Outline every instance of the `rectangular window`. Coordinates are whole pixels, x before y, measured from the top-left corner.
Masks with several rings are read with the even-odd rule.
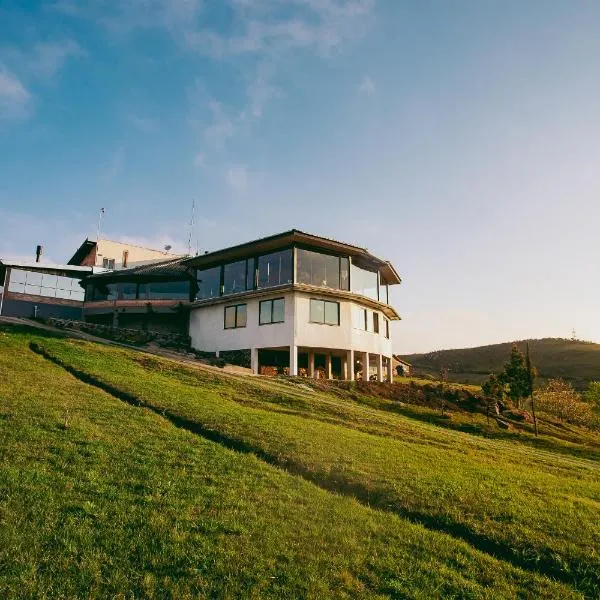
[[[83,300],[84,292],[79,283],[79,279],[75,277],[59,276],[55,274],[42,273],[33,271],[27,271],[16,269],[11,269],[9,278],[8,291],[46,297],[76,300]]]
[[[292,283],[292,250],[289,249],[258,257],[258,288],[264,288],[288,284]]]
[[[246,286],[246,290],[251,290],[255,289],[256,285],[256,274],[255,259],[253,258],[247,260]]]
[[[373,314],[373,332],[378,334],[379,332],[379,314],[375,312]]]
[[[221,267],[217,266],[209,269],[201,270],[197,271],[197,287],[198,285],[197,299],[206,299],[220,296],[221,282]]]
[[[224,328],[226,329],[246,327],[247,317],[247,304],[242,304],[238,305],[225,307],[224,312]]]
[[[340,321],[339,316],[340,312],[339,303],[335,302],[314,299],[310,299],[310,322],[332,325],[339,325]]]
[[[378,300],[378,273],[364,269],[352,264],[351,267],[351,276],[352,292],[362,295],[375,300]]]
[[[122,264],[123,268],[126,268],[128,264],[128,259],[129,251],[125,250],[124,249],[122,256]]]
[[[114,270],[115,264],[115,259],[103,258],[103,260],[102,267],[106,269],[113,270]]]
[[[389,320],[385,319],[385,336],[388,340],[390,337],[390,331],[389,324]]]
[[[354,305],[353,310],[353,328],[367,331],[367,310]]]
[[[140,284],[139,285],[139,299],[156,300],[165,299],[174,300],[189,301],[190,297],[190,285],[189,281],[154,281]],[[120,284],[122,286],[127,284]]]
[[[300,283],[335,289],[340,289],[340,258],[338,257],[302,249],[297,249],[297,281]]]
[[[285,304],[283,298],[261,301],[259,305],[259,325],[284,322],[285,312]]]
[[[246,270],[247,262],[251,261],[242,260],[237,262],[224,265],[224,272],[223,277],[224,289],[223,293],[226,294],[238,293],[247,290],[246,285],[247,277]]]

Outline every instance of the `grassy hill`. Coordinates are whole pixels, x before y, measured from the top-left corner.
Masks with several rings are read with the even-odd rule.
[[[269,380],[192,367],[134,351],[40,334],[31,330],[4,327],[0,337],[0,598],[192,598],[591,598],[600,595],[600,530],[600,437],[592,432],[572,427],[560,437],[550,428],[537,440],[525,430],[494,435],[480,415],[470,415],[477,435],[455,430],[428,407],[412,407],[370,394],[367,387],[325,388],[297,380]]]
[[[438,377],[442,367],[449,368],[449,380],[478,384],[485,380],[490,373],[501,371],[509,356],[512,344],[516,343],[524,353],[526,341],[529,342],[532,361],[538,370],[540,378],[544,379],[560,377],[569,381],[577,388],[584,389],[591,380],[600,380],[600,344],[589,342],[556,338],[546,338],[497,344],[472,348],[435,351],[423,354],[406,355],[403,357],[413,365],[417,372]]]

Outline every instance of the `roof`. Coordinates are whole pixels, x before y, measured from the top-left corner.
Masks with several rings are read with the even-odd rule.
[[[13,261],[0,259],[0,266],[5,266],[27,268],[34,268],[38,270],[51,270],[70,271],[86,273],[87,272],[91,273],[94,268],[90,266],[70,265],[37,262],[33,261]]]
[[[378,268],[388,283],[393,284],[401,283],[401,278],[391,263],[374,256],[365,248],[304,232],[295,229],[201,255],[186,259],[186,264],[195,268],[209,267],[223,261],[231,261],[245,257],[251,252],[258,254],[273,251],[291,245],[305,245],[312,248],[319,248],[332,252],[362,259],[366,262]]]
[[[96,245],[96,242],[92,241],[86,239],[76,251],[73,256],[69,259],[68,264],[71,265],[79,265],[84,258],[90,254],[90,253]]]
[[[184,262],[187,257],[178,257],[125,269],[121,269],[92,275],[87,279],[100,280],[118,280],[134,278],[164,279],[171,278],[176,278],[180,279],[184,278],[193,277],[189,270],[188,266]]]
[[[401,363],[410,367],[412,367],[412,364],[405,360],[399,355],[394,354],[393,357],[393,359],[400,363]]]

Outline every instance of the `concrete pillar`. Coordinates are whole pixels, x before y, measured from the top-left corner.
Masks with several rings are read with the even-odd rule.
[[[369,367],[370,357],[368,352],[364,352],[366,353],[363,353],[363,380],[365,381],[369,381]]]
[[[254,374],[258,374],[259,372],[259,368],[258,349],[256,348],[252,348],[251,351],[251,369]]]
[[[308,354],[308,376],[311,378],[315,378],[315,356],[314,351],[310,350]]]
[[[295,344],[290,347],[289,376],[298,376],[298,348]]]
[[[377,381],[382,383],[383,379],[383,357],[380,353],[377,356]]]
[[[325,378],[329,380],[333,379],[332,374],[332,365],[331,354],[327,353],[325,357],[326,358],[325,373]]]
[[[348,350],[346,354],[346,379],[352,381],[354,380],[354,350]]]
[[[393,363],[393,358],[391,355],[388,359],[389,379],[390,383],[393,383],[394,376]]]

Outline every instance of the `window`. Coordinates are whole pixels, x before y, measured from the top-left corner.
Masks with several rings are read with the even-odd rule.
[[[32,271],[26,271],[18,269],[11,269],[9,277],[8,291],[18,293],[22,293],[39,296],[81,301],[84,299],[84,291],[79,284],[79,279],[75,277],[62,276],[55,274],[43,273]]]
[[[254,257],[247,260],[246,286],[246,290],[251,290],[255,289],[256,285],[256,266]]]
[[[189,281],[153,281],[148,283],[139,284],[139,299],[157,300],[162,299],[188,301],[190,298],[190,285]],[[120,284],[121,290],[125,286],[132,284]]]
[[[303,249],[297,249],[297,282],[306,284],[335,289],[339,289],[348,290],[348,258],[333,256]]]
[[[390,337],[389,319],[384,319],[385,325],[385,336],[388,340]]]
[[[197,284],[198,286],[197,299],[206,299],[220,296],[221,276],[221,267],[217,266],[209,269],[203,270],[197,272]]]
[[[378,300],[378,273],[376,272],[366,270],[353,264],[351,266],[351,276],[352,292],[368,297],[375,300]]]
[[[224,312],[224,328],[226,329],[246,327],[247,319],[247,304],[242,304],[238,305],[225,307]]]
[[[122,256],[122,264],[123,268],[126,268],[128,263],[128,258],[129,252],[128,250],[124,250]]]
[[[379,314],[375,312],[373,314],[373,332],[378,334],[379,332]]]
[[[367,310],[354,305],[353,310],[353,328],[367,331]]]
[[[310,322],[315,323],[319,323],[331,325],[340,325],[340,312],[339,303],[335,302],[314,299],[310,299]]]
[[[224,285],[223,294],[229,294],[241,292],[246,290],[247,274],[246,275],[247,262],[251,261],[242,260],[237,262],[224,265]]]
[[[292,283],[292,250],[289,249],[258,257],[258,287],[263,288],[270,287]]]
[[[259,305],[259,325],[284,322],[284,314],[285,306],[283,298],[261,301]]]
[[[114,270],[115,264],[115,259],[103,258],[102,267],[106,269],[113,270]]]

